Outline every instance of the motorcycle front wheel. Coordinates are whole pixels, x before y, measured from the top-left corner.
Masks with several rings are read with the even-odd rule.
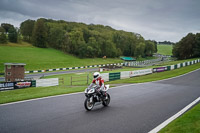
[[[84,106],[87,111],[91,111],[92,110],[94,106],[94,102],[92,102],[94,101],[90,102],[90,98],[86,98],[84,104]]]
[[[110,96],[107,92],[106,97],[107,98],[104,98],[102,103],[104,106],[108,106],[110,102]]]

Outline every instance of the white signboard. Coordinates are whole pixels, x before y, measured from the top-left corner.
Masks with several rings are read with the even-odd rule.
[[[140,75],[144,75],[152,73],[152,69],[144,69],[144,70],[130,71],[129,75],[130,73],[130,77],[139,76]]]
[[[109,81],[109,73],[103,73],[101,74],[102,80],[103,78],[105,82],[108,81]]]
[[[129,76],[130,71],[123,71],[122,73],[121,71],[120,78],[121,79],[130,78],[130,74]]]
[[[58,78],[53,78],[49,79],[40,79],[36,80],[36,87],[44,87],[51,86],[55,86],[59,85],[59,83]]]

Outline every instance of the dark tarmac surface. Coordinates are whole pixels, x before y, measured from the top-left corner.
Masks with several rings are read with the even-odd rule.
[[[109,94],[111,95],[111,102],[109,107],[104,107],[101,105],[94,107],[92,111],[88,112],[84,109],[84,104],[85,97],[83,93],[54,97],[37,100],[5,105],[0,105],[0,132],[3,133],[71,133],[100,133],[104,132],[111,133],[146,133],[148,132],[175,114],[200,96],[200,70],[188,74],[177,78],[161,81],[139,84],[115,87],[109,90]]]

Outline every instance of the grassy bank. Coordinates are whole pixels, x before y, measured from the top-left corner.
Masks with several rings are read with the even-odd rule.
[[[15,63],[25,63],[26,65],[25,67],[27,71],[34,70],[42,70],[56,68],[62,68],[71,67],[84,66],[102,64],[115,63],[117,63],[124,62],[120,59],[115,58],[117,59],[109,58],[105,59],[101,58],[92,58],[94,59],[89,58],[81,59],[76,57],[69,54],[66,54],[57,50],[48,48],[38,48],[31,46],[28,45],[24,46],[20,46],[22,45],[17,46],[13,44],[15,46],[0,46],[0,73],[5,71],[4,70],[4,63],[8,62]]]
[[[164,55],[172,55],[172,47],[173,49],[172,45],[157,45],[157,49],[158,49],[157,53]]]
[[[158,133],[199,133],[200,131],[200,104],[197,105],[193,108],[180,117],[169,124]]]

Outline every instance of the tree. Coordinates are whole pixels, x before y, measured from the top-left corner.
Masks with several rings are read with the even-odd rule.
[[[106,48],[105,55],[107,57],[114,58],[112,57],[117,57],[120,55],[117,53],[118,51],[115,45],[111,40],[106,40],[108,41],[105,41]]]
[[[155,54],[157,51],[157,43],[154,39],[152,42],[154,43],[155,49]]]
[[[38,19],[34,27],[33,32],[33,45],[37,47],[46,48],[47,46],[47,28],[44,21],[46,20],[41,18],[39,19]]]
[[[145,42],[145,55],[148,56],[152,56],[153,54],[156,50],[155,51],[155,46],[153,42],[149,40],[148,40],[146,41]]]
[[[69,33],[69,45],[70,53],[77,55],[79,55],[81,44],[82,45],[86,44],[85,43],[85,41],[83,37],[83,32],[79,30],[73,30],[73,31]]]
[[[22,36],[23,34],[23,39],[26,41],[30,42],[31,40],[32,35],[34,27],[35,22],[36,21],[32,20],[29,19],[25,21],[20,24],[20,29]]]
[[[34,46],[41,47],[50,47],[61,50],[68,53],[73,54],[82,58],[88,57],[92,58],[97,57],[101,57],[105,56],[110,57],[118,57],[119,55],[132,56],[139,57],[147,55],[151,56],[156,50],[156,46],[154,42],[145,42],[144,38],[140,35],[136,33],[122,31],[118,31],[108,26],[98,25],[90,24],[92,25],[87,25],[83,23],[67,22],[62,20],[56,21],[56,20],[40,18],[36,22],[32,20],[27,20],[21,23],[20,27],[20,31],[23,36],[23,39],[30,42],[31,41]]]
[[[195,46],[193,50],[194,52],[194,57],[200,57],[200,33],[197,33],[195,37]]]
[[[14,26],[10,24],[6,23],[2,23],[1,26],[2,27],[5,29],[6,34],[7,34],[10,28],[14,28]]]
[[[144,42],[140,42],[138,46],[136,47],[135,54],[134,56],[138,58],[139,57],[145,57],[145,52],[144,54],[145,48],[145,43]]]
[[[88,46],[88,47],[92,47],[90,49],[91,50],[90,53],[88,53],[89,56],[87,57],[99,57],[100,53],[101,53],[101,49],[100,46],[94,37],[90,37],[88,43],[87,42]],[[91,49],[92,48],[92,51]]]
[[[57,25],[53,26],[55,27],[51,27],[48,35],[48,44],[49,46],[54,48],[57,49],[62,49],[62,47],[64,39],[65,32],[61,26]]]
[[[5,29],[2,27],[0,27],[0,43],[3,44],[7,43],[7,37],[6,39]]]
[[[194,57],[195,45],[196,47],[195,35],[191,33],[188,34],[188,35],[182,38],[179,42],[174,45],[173,50],[173,55],[179,59],[187,59],[193,57]]]
[[[17,41],[18,36],[17,31],[15,28],[9,28],[8,33],[8,39],[10,42],[17,43],[18,39]]]

